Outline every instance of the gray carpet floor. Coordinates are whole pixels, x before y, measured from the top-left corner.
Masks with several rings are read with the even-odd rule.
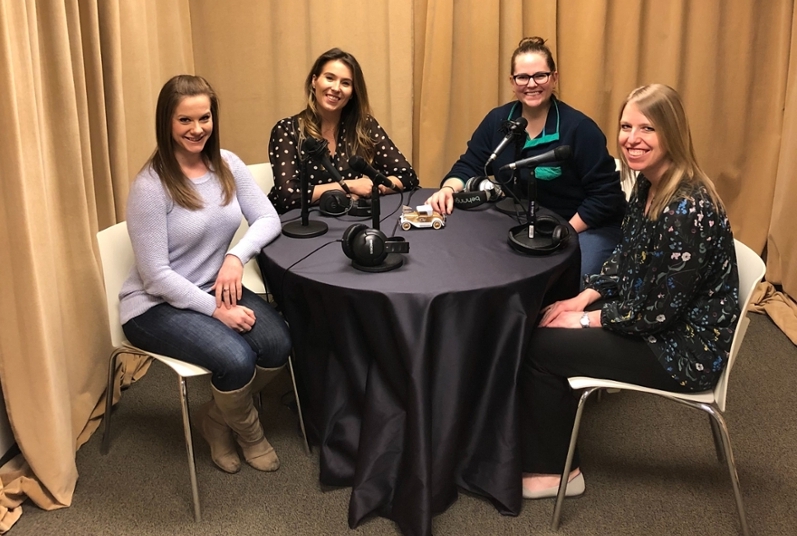
[[[352,531],[347,526],[349,488],[321,489],[317,453],[305,455],[293,413],[280,400],[290,400],[288,375],[280,378],[264,399],[266,433],[282,459],[282,468],[272,475],[258,472],[246,466],[236,476],[223,473],[212,464],[206,443],[195,433],[197,468],[204,520],[197,524],[193,520],[176,380],[171,371],[156,363],[146,377],[126,391],[114,412],[111,451],[106,457],[100,454],[101,433],[97,433],[76,455],[80,477],[71,507],[47,513],[26,502],[23,516],[10,532],[13,536],[54,534],[299,535],[400,535],[394,523],[382,518],[371,518]],[[655,397],[629,393],[608,395],[587,408],[580,441],[587,491],[582,498],[566,500],[559,535],[732,535],[740,533],[733,495],[726,467],[716,461],[707,415]],[[766,316],[751,314],[751,325],[732,376],[726,413],[751,530],[756,535],[797,535],[797,428],[794,417],[797,406],[797,349]],[[433,520],[436,536],[548,534],[553,501],[526,501],[519,517],[501,516],[486,499],[462,493],[457,503]],[[194,411],[209,395],[206,378],[189,382],[189,397]]]

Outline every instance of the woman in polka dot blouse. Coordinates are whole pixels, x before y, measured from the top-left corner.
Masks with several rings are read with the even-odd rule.
[[[305,159],[308,176],[308,194],[311,204],[317,203],[324,192],[330,190],[342,190],[341,186],[315,157],[307,155],[302,149],[302,142],[310,137],[326,140],[332,163],[339,171],[353,197],[371,197],[372,181],[349,168],[348,161],[351,156],[359,155],[390,179],[400,190],[416,188],[418,184],[417,176],[409,163],[371,114],[364,77],[360,65],[352,55],[335,47],[320,56],[315,62],[305,82],[308,106],[297,115],[280,120],[272,130],[269,146],[269,154],[274,176],[275,184],[268,196],[280,214],[300,206],[300,171]],[[394,191],[379,185],[382,194]]]

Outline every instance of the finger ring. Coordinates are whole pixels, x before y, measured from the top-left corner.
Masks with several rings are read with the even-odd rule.
[[[222,290],[223,292],[227,292],[230,290],[227,288],[223,288]]]

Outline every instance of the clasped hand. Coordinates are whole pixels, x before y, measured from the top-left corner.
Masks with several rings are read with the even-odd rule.
[[[227,254],[211,290],[215,292],[216,302],[216,308],[212,316],[239,333],[249,332],[257,321],[253,310],[238,303],[242,296],[242,288],[243,265],[240,259],[234,255]]]
[[[591,289],[586,289],[576,296],[572,298],[555,302],[542,310],[543,314],[539,324],[540,327],[566,328],[581,328],[580,320],[587,306],[600,296],[598,293]]]
[[[361,177],[356,179],[351,179],[344,181],[353,197],[358,198],[360,197],[365,198],[370,198],[372,190],[372,183],[369,178]]]

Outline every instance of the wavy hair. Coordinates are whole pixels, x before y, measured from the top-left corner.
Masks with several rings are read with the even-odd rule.
[[[371,116],[371,111],[364,76],[360,65],[354,56],[338,48],[333,48],[320,55],[314,63],[312,68],[305,81],[304,87],[307,98],[307,106],[299,115],[299,140],[311,137],[322,139],[321,128],[321,120],[318,110],[313,83],[313,79],[321,76],[324,66],[331,61],[340,61],[349,67],[352,73],[352,81],[353,87],[352,96],[343,109],[341,116],[341,124],[345,132],[344,142],[349,156],[358,155],[372,163],[375,152],[375,144],[368,134],[368,122]]]
[[[659,143],[670,164],[661,179],[648,211],[648,217],[652,220],[656,220],[666,206],[680,195],[679,188],[683,185],[704,186],[713,202],[719,207],[724,207],[713,183],[700,167],[695,156],[690,129],[681,97],[676,90],[664,84],[651,84],[634,89],[624,101],[619,114],[618,125],[622,119],[623,112],[629,103],[634,103],[655,129]],[[619,141],[618,135],[618,151],[621,162],[621,175],[623,180],[633,180],[633,175]]]
[[[191,210],[201,209],[203,205],[202,201],[183,172],[176,158],[172,124],[176,108],[185,97],[204,95],[209,97],[213,129],[206,142],[201,154],[203,161],[217,176],[222,186],[224,205],[229,204],[235,194],[235,181],[231,171],[221,156],[219,137],[219,104],[217,95],[204,77],[189,75],[177,75],[165,83],[159,94],[155,114],[157,147],[145,166],[149,164],[157,174],[173,200],[176,204]]]

